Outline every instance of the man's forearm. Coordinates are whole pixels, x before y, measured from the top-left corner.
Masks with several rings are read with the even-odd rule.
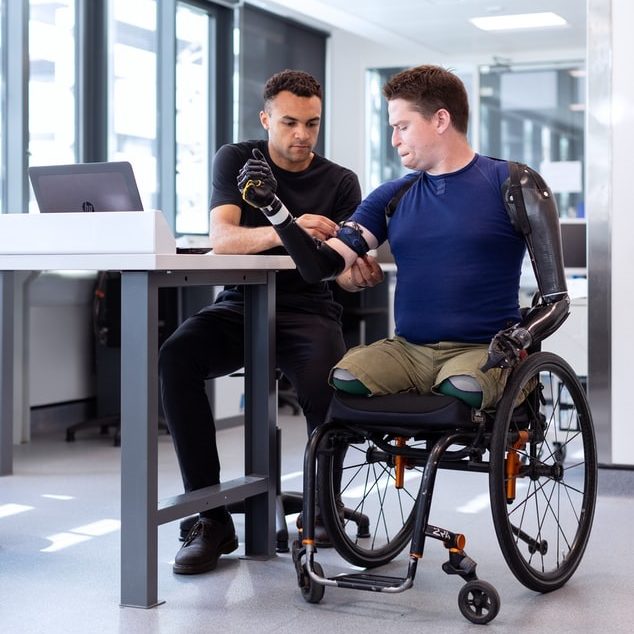
[[[256,254],[281,245],[281,239],[272,226],[258,227],[250,227],[234,226],[226,225],[221,230],[212,232],[211,241],[214,252],[218,254]]]

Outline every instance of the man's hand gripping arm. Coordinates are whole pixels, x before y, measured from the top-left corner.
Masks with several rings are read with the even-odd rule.
[[[337,233],[337,237],[323,242],[314,239],[298,225],[294,218],[275,194],[277,183],[265,158],[259,150],[253,149],[253,157],[247,161],[239,173],[237,183],[243,199],[249,204],[261,210],[267,217],[275,229],[289,254],[293,259],[302,277],[309,283],[334,279],[353,264],[359,256],[363,256],[372,248],[364,236],[364,230],[354,223],[343,225]],[[375,243],[374,237],[366,231],[367,238]]]

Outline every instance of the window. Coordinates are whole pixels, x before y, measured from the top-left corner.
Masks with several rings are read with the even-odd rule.
[[[210,51],[210,38],[215,22],[205,10],[179,2],[176,15],[176,217],[175,224],[177,234],[203,234],[208,232],[208,211],[210,196],[209,148],[210,132]]]
[[[133,165],[145,209],[158,209],[157,153],[157,0],[112,0],[110,16],[110,50],[109,79],[110,99],[108,152],[109,160],[127,160]]]
[[[367,185],[370,192],[384,182],[395,179],[407,172],[402,166],[399,156],[391,144],[392,131],[388,123],[387,103],[382,93],[382,87],[390,77],[403,69],[399,68],[384,68],[367,71],[367,99],[368,113],[367,118],[368,124],[367,137]]]
[[[75,60],[75,0],[30,0],[29,36],[29,111],[28,115],[29,137],[29,164],[38,165],[72,163],[76,162],[76,113]],[[31,199],[30,208],[35,207],[35,201]]]
[[[174,4],[175,12],[155,0],[110,0],[110,101],[108,153],[110,160],[129,160],[133,165],[145,208],[162,210],[177,234],[208,232],[210,175],[209,162],[214,149],[217,127],[225,124],[231,101],[229,65],[231,61],[231,9],[214,6],[212,2],[180,1]],[[229,105],[222,105],[216,95],[223,95]]]

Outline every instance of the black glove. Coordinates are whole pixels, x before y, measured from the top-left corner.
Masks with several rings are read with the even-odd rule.
[[[249,159],[241,169],[237,178],[238,187],[244,200],[255,208],[265,208],[270,207],[276,197],[277,182],[272,172],[270,167],[261,151],[253,148],[252,152],[253,158]]]
[[[525,349],[531,344],[532,338],[529,332],[525,328],[513,327],[497,333],[489,345],[487,362],[480,369],[485,372],[494,367],[503,368],[513,368],[526,356]]]

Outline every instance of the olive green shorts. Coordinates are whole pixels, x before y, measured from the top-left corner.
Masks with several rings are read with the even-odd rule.
[[[424,345],[413,344],[400,337],[378,341],[370,345],[352,348],[335,367],[347,370],[370,390],[372,395],[382,395],[410,391],[421,393],[437,392],[437,388],[443,381],[452,376],[465,375],[475,378],[481,387],[483,395],[482,409],[492,409],[501,396],[505,386],[509,371],[495,368],[483,373],[480,369],[487,359],[487,345],[450,342],[442,342]]]

